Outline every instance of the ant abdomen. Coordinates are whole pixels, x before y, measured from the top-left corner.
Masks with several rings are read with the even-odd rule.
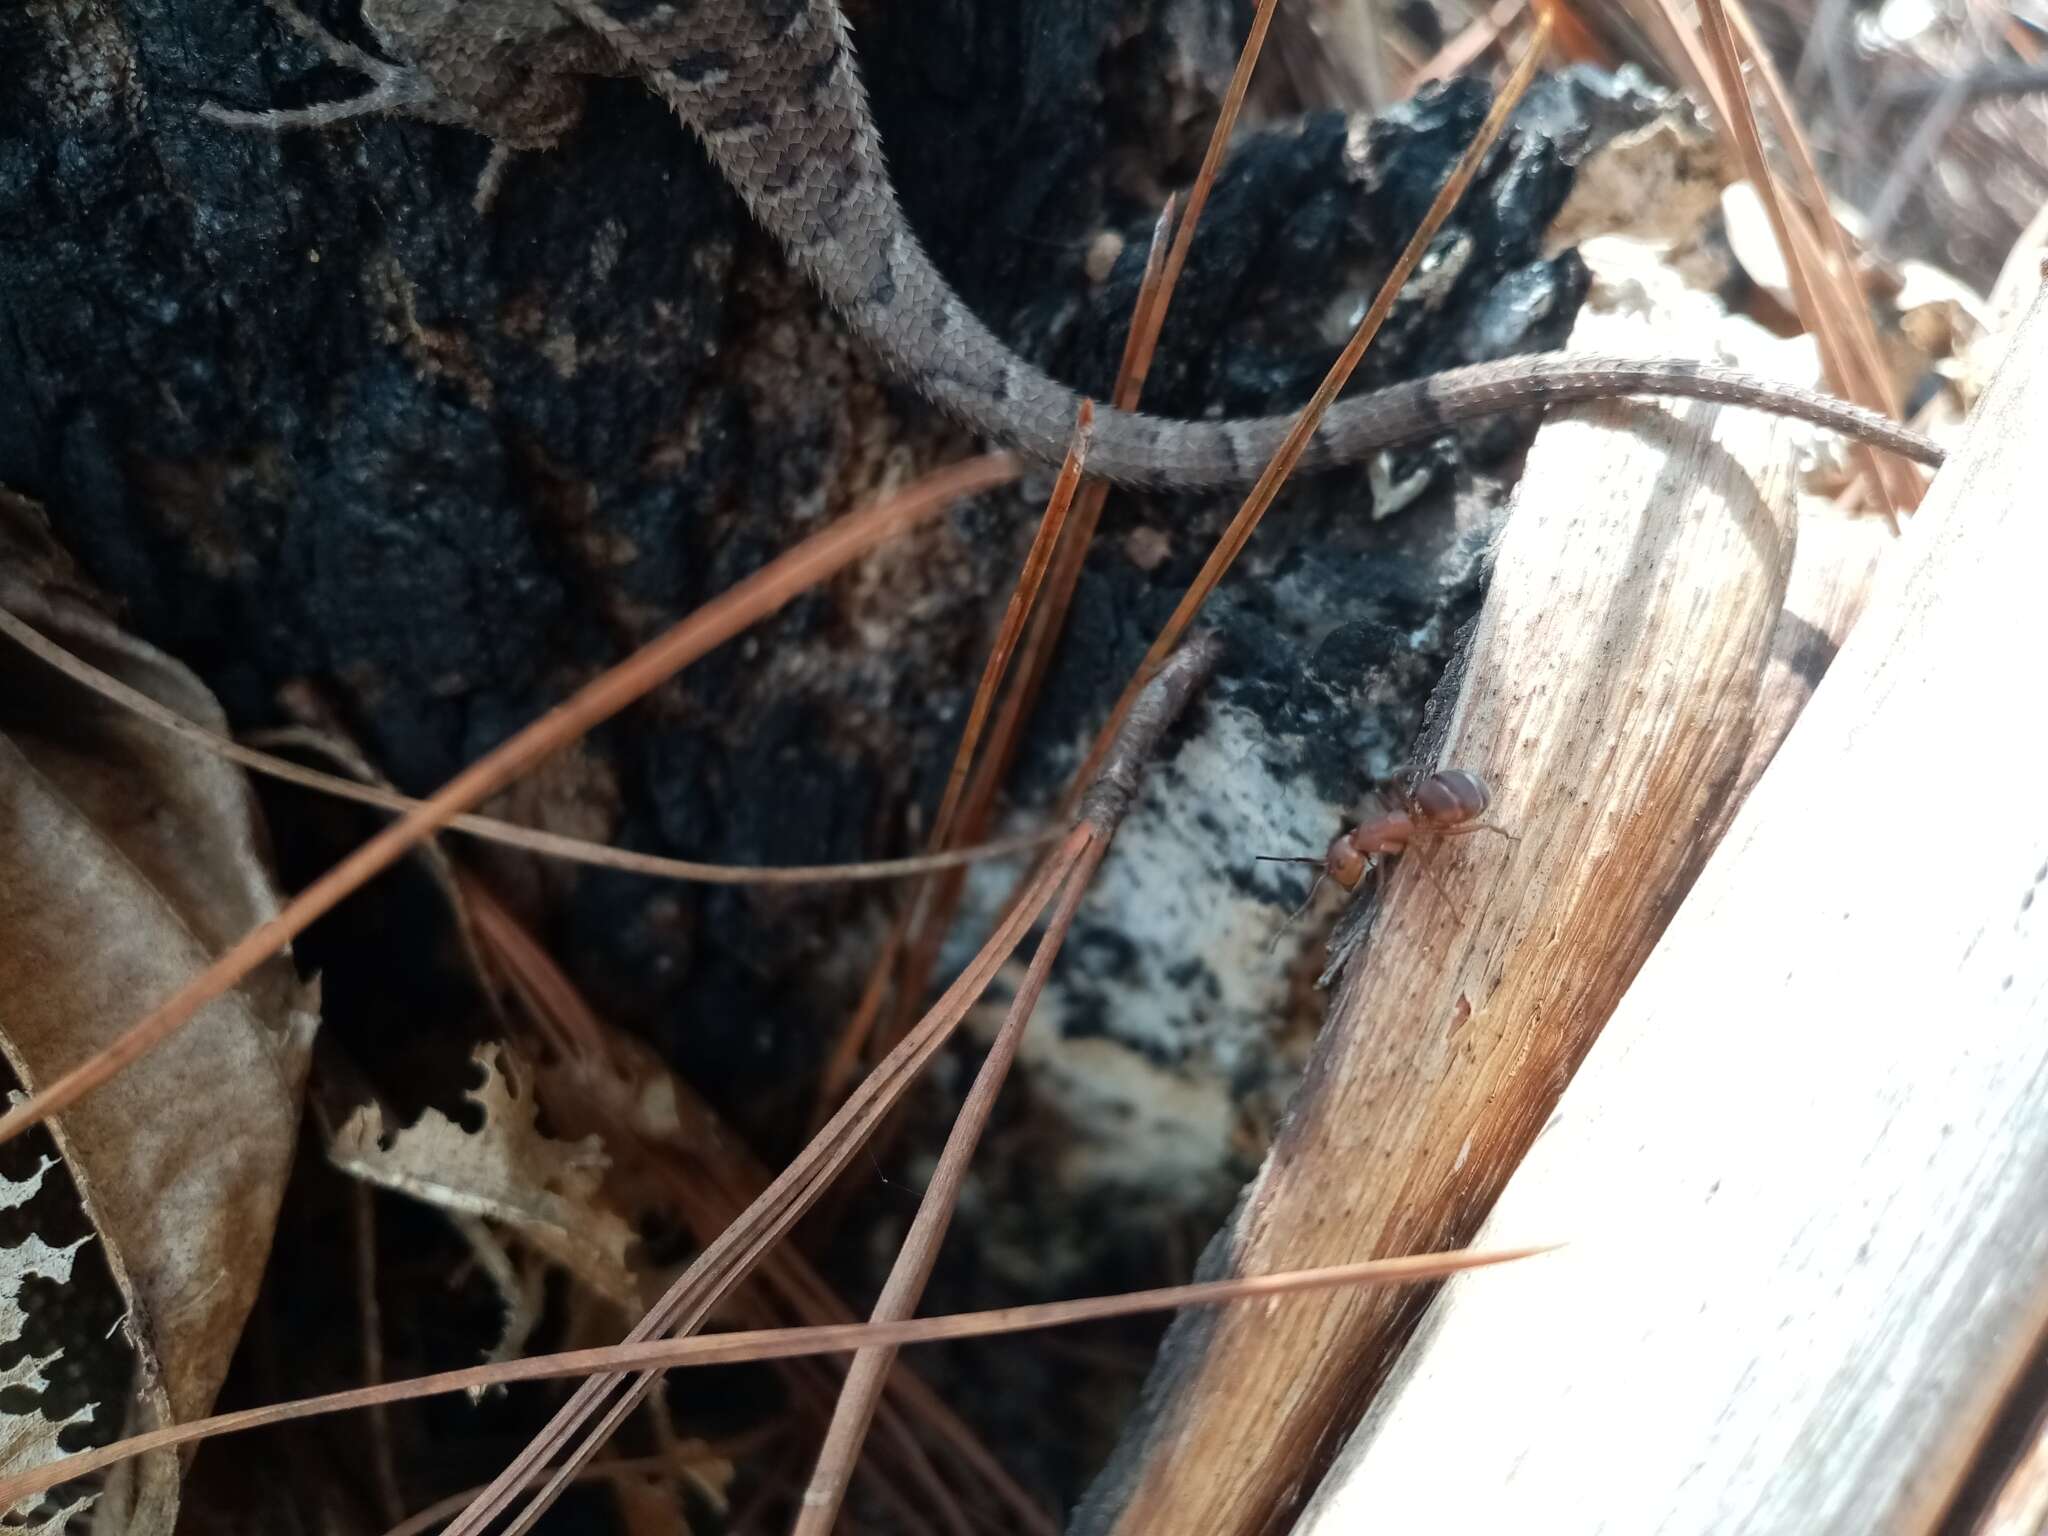
[[[1413,791],[1413,800],[1417,809],[1431,822],[1447,827],[1477,820],[1490,805],[1490,791],[1482,779],[1465,770],[1449,769],[1432,773],[1421,781]]]

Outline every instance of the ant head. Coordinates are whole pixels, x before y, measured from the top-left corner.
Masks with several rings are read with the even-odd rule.
[[[1330,878],[1348,890],[1355,889],[1366,872],[1368,860],[1351,842],[1349,834],[1345,833],[1333,839],[1322,862],[1323,868]]]

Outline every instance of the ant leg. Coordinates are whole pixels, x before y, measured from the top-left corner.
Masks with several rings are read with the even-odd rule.
[[[1494,824],[1481,822],[1471,822],[1449,827],[1438,827],[1434,829],[1439,836],[1459,836],[1481,831],[1491,832],[1517,844],[1521,840],[1518,835]]]
[[[1407,851],[1415,857],[1419,867],[1451,912],[1456,916],[1458,909],[1449,892],[1442,882],[1429,859],[1427,851],[1419,842],[1411,845]]]

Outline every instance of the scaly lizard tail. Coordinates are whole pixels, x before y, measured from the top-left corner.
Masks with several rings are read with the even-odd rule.
[[[848,322],[915,386],[965,422],[1042,460],[1058,460],[1070,437],[1080,398],[1017,355],[979,320],[932,265],[901,213],[856,65],[844,16],[830,0],[696,0],[687,22],[658,26],[640,0],[569,0],[568,9],[620,52],[695,130],[758,220],[786,246]],[[1940,463],[1940,448],[1886,418],[1833,398],[1726,369],[1677,361],[1547,354],[1458,369],[1341,402],[1327,414],[1300,465],[1309,471],[1360,460],[1380,448],[1505,410],[1629,394],[1676,396],[1751,405],[1805,419],[1929,464]],[[1167,419],[1098,407],[1087,469],[1114,482],[1162,489],[1249,484],[1292,426],[1292,415],[1208,422]]]

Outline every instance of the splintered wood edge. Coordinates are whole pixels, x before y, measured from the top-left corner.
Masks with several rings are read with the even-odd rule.
[[[2041,659],[2048,651],[2048,523],[2040,516],[2048,397],[2048,302],[2038,297],[1962,447],[1943,470],[1857,629],[1476,1241],[1565,1240],[1570,1247],[1501,1285],[1453,1281],[1296,1533],[1303,1536],[1373,1528],[1852,1532],[1931,1529],[1954,1502],[1993,1416],[2048,1326],[2048,801],[2013,770],[2042,760]],[[1929,792],[1928,748],[1958,743],[1951,805]],[[1976,771],[1998,792],[1968,794]]]
[[[1446,904],[1411,854],[1398,868],[1361,956],[1346,968],[1289,1120],[1204,1271],[1254,1273],[1456,1245],[1476,1228],[1697,871],[1741,787],[1763,763],[1809,684],[1783,662],[1787,588],[1824,594],[1803,631],[1819,637],[1852,610],[1874,537],[1823,542],[1831,568],[1794,575],[1798,428],[1754,413],[1615,401],[1553,414],[1529,456],[1457,697],[1422,761],[1478,771],[1495,791],[1489,816],[1518,840],[1478,833],[1436,847],[1430,863],[1453,899]],[[1414,1320],[1423,1292],[1349,1292],[1182,1320],[1170,1335],[1140,1417],[1074,1527],[1080,1533],[1198,1529],[1221,1536],[1267,1530],[1303,1494]]]

